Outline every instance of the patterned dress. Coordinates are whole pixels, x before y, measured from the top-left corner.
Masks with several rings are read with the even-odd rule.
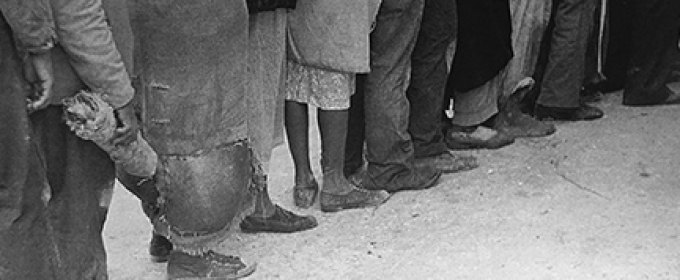
[[[286,93],[286,100],[291,101],[308,104],[319,108],[323,110],[345,110],[349,108],[350,104],[350,96],[354,93],[355,87],[355,73],[338,72],[302,65],[288,59],[287,64]]]

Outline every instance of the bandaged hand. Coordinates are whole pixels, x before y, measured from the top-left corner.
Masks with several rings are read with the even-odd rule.
[[[126,105],[116,110],[117,125],[112,141],[113,144],[117,146],[124,146],[129,144],[133,142],[137,139],[137,134],[139,130],[139,122],[135,114],[134,109],[133,102],[130,102]]]

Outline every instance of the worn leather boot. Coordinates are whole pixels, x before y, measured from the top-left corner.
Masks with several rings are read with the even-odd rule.
[[[379,182],[373,178],[367,173],[359,187],[368,190],[384,190],[391,193],[402,191],[411,191],[428,189],[435,186],[442,174],[442,171],[435,167],[430,165],[420,166],[412,165],[409,169],[404,172],[399,173],[392,176],[392,180],[388,182]]]
[[[526,93],[530,91],[533,87],[533,81],[532,81],[520,86],[506,100],[502,100],[500,106],[500,110],[495,120],[492,128],[509,135],[514,138],[535,137],[544,137],[555,133],[556,129],[554,125],[549,123],[539,121],[522,112],[520,106],[520,101]]]
[[[361,208],[376,207],[384,203],[390,196],[388,192],[381,190],[368,190],[354,187],[348,192],[343,194],[326,192],[327,191],[322,191],[320,197],[320,206],[322,211],[327,212],[335,212],[343,210]]]
[[[437,155],[420,158],[416,158],[414,161],[414,165],[417,167],[421,167],[429,165],[437,168],[443,173],[453,173],[465,171],[472,170],[478,167],[477,159],[473,156],[463,155],[459,155],[455,154],[450,151],[446,151],[442,153]]]

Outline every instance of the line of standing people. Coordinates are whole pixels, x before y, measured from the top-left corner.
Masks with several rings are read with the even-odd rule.
[[[0,90],[3,100],[0,116],[1,134],[0,219],[0,279],[107,279],[105,252],[101,236],[115,177],[140,200],[154,227],[150,253],[159,261],[168,260],[168,279],[235,279],[248,276],[257,268],[255,263],[215,250],[237,227],[246,232],[295,232],[316,227],[314,217],[298,215],[273,203],[267,194],[271,147],[280,142],[281,118],[286,114],[286,130],[295,165],[294,202],[301,207],[311,207],[318,194],[323,212],[382,205],[393,192],[431,188],[442,175],[477,168],[476,158],[457,154],[451,150],[503,147],[519,137],[542,137],[555,133],[555,126],[532,118],[520,110],[521,101],[532,86],[542,38],[552,11],[554,26],[535,112],[537,119],[578,120],[601,118],[602,110],[581,103],[578,96],[585,79],[586,47],[595,0],[556,0],[552,3],[535,0],[487,1],[479,0],[378,0],[354,7],[323,29],[341,31],[340,25],[365,16],[353,30],[356,46],[319,45],[328,55],[321,60],[303,49],[314,40],[300,35],[300,52],[291,53],[291,30],[300,27],[293,17],[321,17],[321,12],[294,1],[226,1],[204,2],[142,0],[128,3],[122,0],[8,0],[0,3]],[[116,169],[109,157],[93,143],[77,138],[61,120],[61,99],[83,89],[97,90],[116,111],[119,123],[114,143],[122,145],[134,140],[141,117],[142,132],[159,155],[160,166],[154,178],[139,178]],[[635,37],[641,39],[652,29],[659,31],[654,43],[636,46],[623,104],[636,105],[665,103],[674,93],[659,89],[637,90],[664,84],[667,69],[640,57],[654,56],[659,62],[672,54],[677,41],[680,13],[676,0],[656,0],[638,12]],[[319,107],[323,179],[320,187],[309,167],[307,105]],[[315,1],[331,14],[338,1]],[[443,115],[452,100],[454,104],[451,120]],[[339,61],[354,61],[358,67],[339,67]],[[479,22],[481,15],[492,13],[493,20]],[[456,49],[451,60],[447,55],[454,40]],[[658,46],[659,51],[643,51],[649,45]],[[660,40],[670,33],[676,40]]]

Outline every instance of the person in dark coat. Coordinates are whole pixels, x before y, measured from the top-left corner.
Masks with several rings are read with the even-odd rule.
[[[680,101],[680,96],[669,89],[666,82],[678,57],[678,30],[680,30],[680,1],[674,0],[636,0],[631,2],[631,10],[633,14],[630,55],[626,80],[623,96],[623,105],[636,106],[656,105],[668,103],[676,103]]]

